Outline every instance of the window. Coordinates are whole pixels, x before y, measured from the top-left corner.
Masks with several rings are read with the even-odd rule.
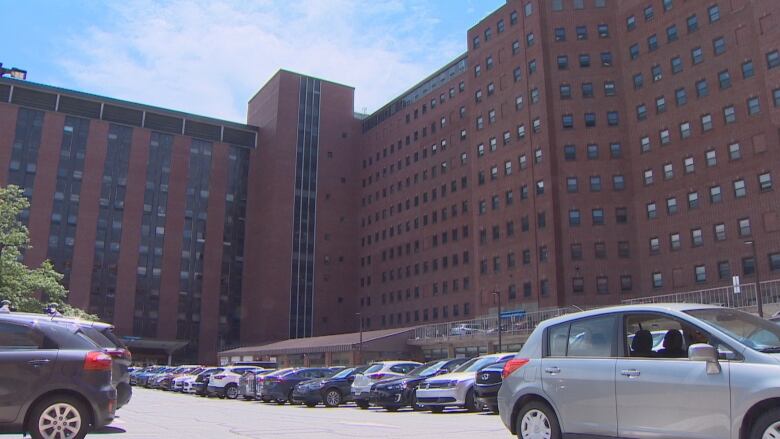
[[[768,255],[769,261],[770,270],[772,271],[776,271],[780,270],[780,253],[773,253]]]
[[[670,132],[668,129],[664,129],[659,132],[660,141],[661,145],[666,145],[670,143],[671,141]]]
[[[571,244],[570,249],[571,259],[574,260],[582,260],[582,245],[580,244]]]
[[[668,180],[673,178],[674,177],[673,166],[671,163],[666,163],[668,164],[664,164],[663,168],[664,174],[664,180]]]
[[[743,79],[747,79],[753,77],[755,73],[753,64],[752,60],[748,60],[742,64],[742,71]]]
[[[614,356],[616,320],[611,316],[578,320],[571,323],[560,325],[549,330],[549,357],[572,357],[609,358]]]
[[[712,204],[718,203],[722,201],[722,191],[720,186],[714,186],[710,187],[710,200]]]
[[[682,139],[686,139],[690,137],[692,133],[691,130],[690,123],[688,122],[684,122],[680,124],[680,135]]]
[[[638,73],[633,76],[633,79],[634,89],[638,89],[642,88],[643,84],[643,75],[640,73]]]
[[[683,160],[684,170],[684,171],[687,175],[694,172],[694,158],[692,157],[688,157]]]
[[[691,238],[692,246],[694,247],[698,247],[702,245],[703,245],[703,234],[701,229],[697,228],[691,230]]]
[[[721,54],[725,53],[726,49],[726,43],[724,37],[718,37],[713,40],[713,49],[715,56],[721,55]]]
[[[728,70],[725,70],[718,73],[719,84],[721,89],[727,89],[731,87],[731,79],[730,74]]]
[[[772,182],[771,173],[767,172],[758,175],[759,186],[761,192],[764,192],[772,190]]]
[[[593,84],[589,82],[586,82],[581,85],[582,94],[583,98],[590,98],[594,97],[594,93]]]
[[[537,70],[537,64],[535,59],[530,61],[529,62],[528,64],[529,76],[534,74]]]
[[[598,145],[596,144],[588,144],[587,147],[587,156],[588,160],[594,160],[599,158],[599,152]]]
[[[554,33],[554,37],[555,41],[560,42],[566,41],[566,35],[565,28],[559,27],[560,28],[555,28]]]
[[[701,47],[696,47],[691,50],[691,54],[692,64],[696,65],[702,62],[703,60],[703,51]]]
[[[604,90],[605,96],[615,96],[616,94],[616,86],[614,81],[605,81],[604,84]]]
[[[772,69],[777,67],[780,66],[780,51],[779,53],[777,49],[773,51],[766,54],[767,66],[768,69]]]
[[[728,146],[730,160],[737,160],[741,159],[741,148],[739,143],[733,143]]]
[[[702,98],[700,97],[704,97],[708,95],[708,85],[707,80],[703,79],[696,82],[697,97]]]
[[[757,97],[752,97],[747,100],[747,102],[748,114],[752,116],[753,115],[760,113],[760,107],[759,98]]]
[[[639,56],[639,46],[638,44],[634,44],[629,47],[629,51],[630,59],[633,60],[637,59]]]
[[[654,15],[654,11],[652,6],[646,6],[644,10],[644,15],[645,21],[649,21],[653,19]]]
[[[636,116],[638,121],[645,120],[647,117],[647,109],[645,104],[641,104],[636,107]]]
[[[605,223],[604,210],[602,209],[592,209],[592,224],[595,225],[604,225]]]
[[[620,143],[611,143],[610,146],[610,156],[615,159],[617,158],[621,158],[622,156],[622,148]]]
[[[626,18],[626,26],[628,31],[633,31],[636,27],[636,17],[632,15]]]
[[[755,273],[755,261],[753,257],[745,257],[747,258],[742,258],[742,268],[743,276],[746,276],[751,275]]]
[[[713,127],[712,117],[711,114],[706,114],[701,116],[701,127],[703,132],[710,131]]]
[[[576,34],[577,40],[587,40],[588,35],[587,34],[587,27],[585,26],[577,26],[576,29]]]
[[[609,29],[607,24],[599,24],[597,27],[599,38],[608,38],[609,36]]]
[[[586,127],[595,127],[596,125],[596,117],[595,113],[585,113],[584,118]]]
[[[659,289],[663,287],[663,278],[661,273],[659,272],[654,272],[652,275],[652,287],[655,289]]]
[[[524,12],[526,17],[531,16],[533,12],[533,4],[529,2],[524,5]]]
[[[574,294],[580,294],[584,293],[584,279],[581,277],[573,277],[572,280],[572,290]]]
[[[621,224],[626,224],[628,221],[628,209],[624,207],[619,207],[615,209],[616,223]]]
[[[486,42],[490,40],[492,36],[492,28],[486,28],[484,32],[484,37]]]
[[[750,222],[749,218],[738,219],[739,235],[742,237],[746,237],[751,235],[752,233]]]
[[[590,67],[591,62],[590,59],[590,55],[588,54],[580,54],[579,57],[579,66],[582,68],[586,68]]]
[[[658,237],[651,237],[649,241],[649,249],[651,254],[656,254],[660,252],[660,241]]]
[[[733,183],[734,192],[735,198],[742,198],[746,196],[746,190],[745,181],[741,179],[739,180],[735,180]]]
[[[676,105],[678,106],[682,106],[686,104],[687,102],[687,93],[685,89],[686,88],[679,88],[675,90],[675,95]]]
[[[567,192],[571,193],[575,193],[578,192],[578,181],[577,177],[567,177]]]
[[[679,38],[678,35],[678,31],[676,25],[672,25],[668,27],[667,26],[666,32],[667,38],[667,42],[670,43],[677,40]]]
[[[694,209],[699,207],[699,197],[698,192],[692,192],[688,193],[688,205],[689,209]]]
[[[657,218],[657,210],[656,203],[652,202],[646,205],[647,217],[649,219],[653,219]]]
[[[518,67],[514,69],[513,74],[514,82],[518,82],[522,80],[522,69],[519,67]]]
[[[729,261],[720,261],[716,264],[718,264],[718,275],[720,280],[724,280],[731,279],[732,274]]]
[[[650,151],[651,149],[651,145],[650,138],[646,136],[645,136],[640,139],[640,152],[645,153]]]
[[[653,82],[656,82],[661,80],[663,76],[662,73],[662,69],[660,65],[654,65],[651,69],[652,79],[653,77]]]
[[[505,23],[503,19],[502,19],[497,22],[497,32],[499,33],[503,33],[505,29]]]
[[[564,70],[568,68],[568,56],[564,55],[559,55],[557,58],[557,65],[559,70]]]
[[[527,47],[529,47],[529,48],[533,46],[535,42],[535,37],[533,32],[526,34],[526,39]]]
[[[658,35],[654,34],[647,38],[648,50],[650,52],[652,52],[658,49],[658,41],[657,36]]]
[[[689,34],[698,30],[698,20],[696,14],[689,16],[686,20],[687,28]]]
[[[573,119],[573,115],[571,114],[564,114],[562,117],[562,124],[563,128],[573,128],[574,124]]]
[[[622,175],[614,175],[613,178],[613,190],[617,191],[621,191],[625,189],[625,177]]]
[[[560,87],[560,98],[563,99],[570,99],[571,97],[571,85],[567,84],[561,84]]]
[[[679,250],[681,247],[681,241],[680,234],[678,233],[673,233],[671,234],[670,235],[670,246],[671,250]]]
[[[569,225],[572,226],[579,226],[581,223],[581,215],[580,211],[576,209],[573,209],[569,211]]]
[[[678,211],[678,205],[677,200],[675,197],[671,197],[666,200],[667,207],[667,211],[668,215],[673,215],[677,213]]]
[[[30,327],[3,322],[0,325],[0,351],[30,350],[47,349],[57,348],[55,345],[47,346],[46,340],[42,334]]]
[[[726,240],[726,231],[725,224],[721,223],[714,225],[714,237],[715,241],[722,241]]]
[[[619,113],[616,111],[608,111],[607,114],[607,118],[608,126],[618,126],[619,124]]]
[[[515,104],[516,110],[518,110],[518,111],[522,109],[524,105],[523,104],[523,96],[521,95],[516,97]]]
[[[678,56],[671,58],[671,69],[673,74],[675,74],[679,73],[683,71],[683,64],[681,58]]]
[[[516,11],[512,11],[510,15],[510,24],[513,25],[517,24],[518,20],[518,15]]]
[[[716,151],[714,150],[708,150],[710,151],[706,151],[705,155],[706,163],[707,167],[717,166],[717,162]]]
[[[576,160],[576,146],[574,145],[568,144],[570,145],[564,145],[564,157],[566,161],[572,161]]]
[[[717,5],[713,5],[708,8],[708,14],[710,23],[712,23],[716,22],[720,20],[720,13],[719,6]]]

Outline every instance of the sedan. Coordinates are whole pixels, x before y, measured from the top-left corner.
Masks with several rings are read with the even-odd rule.
[[[449,373],[460,365],[468,360],[467,358],[462,358],[458,359],[449,359],[433,361],[424,364],[413,370],[405,376],[383,380],[378,382],[371,388],[370,399],[371,404],[382,407],[389,411],[394,411],[406,406],[410,406],[415,410],[424,410],[425,407],[417,403],[416,393],[418,385],[426,379],[434,376]]]
[[[356,376],[366,370],[368,366],[359,366],[361,367],[347,368],[342,370],[332,376],[302,383],[296,386],[293,393],[293,401],[303,403],[310,407],[313,407],[320,403],[324,403],[328,407],[336,407],[344,403],[351,401],[351,394],[350,387]]]
[[[333,371],[327,368],[303,368],[299,369],[295,369],[286,373],[275,376],[268,376],[263,382],[262,396],[272,399],[282,406],[286,402],[294,403],[293,394],[295,386],[303,382],[327,377],[333,375]]]

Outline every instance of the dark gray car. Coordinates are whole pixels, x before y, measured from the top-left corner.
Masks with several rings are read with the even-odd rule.
[[[83,438],[90,429],[105,426],[114,419],[117,393],[111,382],[112,358],[86,336],[79,327],[66,325],[29,314],[0,312],[0,431],[17,433],[28,432],[34,439],[45,438]]]

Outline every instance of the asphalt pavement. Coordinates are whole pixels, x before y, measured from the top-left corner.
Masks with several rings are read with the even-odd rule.
[[[496,415],[485,413],[471,413],[455,410],[437,414],[407,410],[392,413],[376,408],[361,410],[353,405],[335,408],[280,405],[249,401],[208,398],[144,389],[134,388],[133,398],[129,404],[118,411],[118,417],[113,424],[94,434],[120,439],[197,438],[248,438],[301,439],[356,438],[471,439],[488,437],[499,439],[512,437]]]

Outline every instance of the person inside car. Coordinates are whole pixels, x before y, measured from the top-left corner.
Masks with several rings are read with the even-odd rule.
[[[669,329],[666,334],[663,341],[663,348],[659,352],[659,356],[665,358],[683,358],[688,356],[683,348],[683,337],[679,330],[673,329]]]
[[[631,345],[631,357],[654,357],[656,353],[652,350],[653,346],[653,339],[652,334],[650,331],[643,329],[639,329],[634,336]]]

